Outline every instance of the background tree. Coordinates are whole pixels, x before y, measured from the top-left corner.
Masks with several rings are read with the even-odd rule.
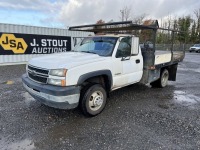
[[[104,24],[106,22],[101,19],[97,21],[96,24]]]
[[[190,41],[192,43],[196,43],[197,42],[197,38],[196,27],[196,22],[194,21],[193,20],[191,32]]]
[[[178,30],[183,32],[179,32],[178,35],[178,39],[180,42],[187,43],[189,42],[190,32],[191,18],[190,16],[185,16],[187,17],[180,17],[178,20]]]
[[[193,19],[192,20],[191,15],[184,16],[177,19],[177,17],[172,14],[167,16],[166,18],[162,18],[161,21],[160,27],[168,29],[178,30],[179,31],[184,31],[182,32],[175,32],[174,37],[175,41],[173,41],[177,44],[181,42],[182,43],[191,44],[200,43],[200,8],[196,10],[194,10],[194,12],[195,18]],[[140,24],[144,24],[145,22],[146,14],[143,14],[139,16],[133,17],[135,15],[133,15],[131,7],[127,6],[125,6],[121,9],[120,10],[120,20],[123,21],[133,20],[133,23]],[[166,31],[158,30],[157,38],[157,42],[160,43],[170,43],[172,38],[172,32],[170,31]],[[133,31],[132,33],[136,35],[142,34],[141,33],[141,31]],[[146,35],[147,37],[150,35]],[[143,38],[145,38],[144,35]]]
[[[120,10],[120,20],[122,21],[126,21],[131,20],[132,16],[131,18],[131,7],[125,6]]]
[[[145,12],[144,14],[137,16],[133,18],[133,22],[137,24],[143,24],[144,20],[146,16]]]
[[[196,19],[196,42],[200,43],[200,8],[196,10],[194,10],[194,12]]]

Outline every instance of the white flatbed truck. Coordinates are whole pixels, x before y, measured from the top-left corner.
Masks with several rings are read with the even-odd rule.
[[[111,91],[136,83],[150,84],[154,87],[166,87],[168,80],[175,82],[178,63],[183,60],[185,54],[184,51],[178,52],[179,51],[173,52],[173,49],[164,52],[155,50],[155,43],[150,46],[144,43],[142,47],[139,43],[139,37],[135,36],[132,34],[120,34],[124,31],[131,31],[143,29],[152,31],[154,36],[159,28],[156,20],[154,25],[138,25],[131,22],[121,22],[109,23],[98,25],[90,25],[70,27],[70,30],[83,31],[87,31],[97,33],[96,35],[84,38],[80,44],[76,46],[73,51],[34,58],[29,61],[27,65],[26,72],[22,77],[23,84],[25,88],[35,99],[48,106],[61,109],[71,109],[80,106],[84,114],[88,116],[95,116],[102,112],[106,104],[107,97]]]

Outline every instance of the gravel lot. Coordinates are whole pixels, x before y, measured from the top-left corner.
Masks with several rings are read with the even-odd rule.
[[[43,150],[68,149],[80,150],[99,149],[108,149],[112,150],[121,149],[129,150],[138,149],[200,149],[200,54],[193,53],[191,54],[187,53],[185,59],[178,67],[177,82],[170,82],[168,87],[163,89],[151,88],[147,86],[135,84],[113,92],[108,100],[105,110],[98,116],[91,118],[84,117],[79,109],[76,109],[67,111],[50,108],[41,104],[33,99],[23,88],[21,80],[21,76],[25,71],[25,65],[9,66],[0,66],[0,150],[9,149],[30,150],[34,149]]]

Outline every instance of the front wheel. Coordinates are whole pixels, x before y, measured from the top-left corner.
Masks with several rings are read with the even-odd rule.
[[[88,87],[88,86],[83,89],[82,98],[80,104],[82,110],[84,114],[84,115],[89,116],[95,116],[102,112],[103,109],[105,108],[107,96],[105,89],[99,84],[95,84]]]

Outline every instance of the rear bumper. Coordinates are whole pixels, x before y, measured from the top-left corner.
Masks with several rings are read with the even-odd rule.
[[[62,87],[50,85],[37,83],[28,78],[26,74],[25,73],[22,77],[22,81],[25,88],[29,93],[29,94],[37,100],[46,105],[52,107],[62,109],[72,109],[78,106],[80,95],[80,87],[78,86],[76,86]]]
[[[198,52],[200,49],[189,49],[190,52]]]

